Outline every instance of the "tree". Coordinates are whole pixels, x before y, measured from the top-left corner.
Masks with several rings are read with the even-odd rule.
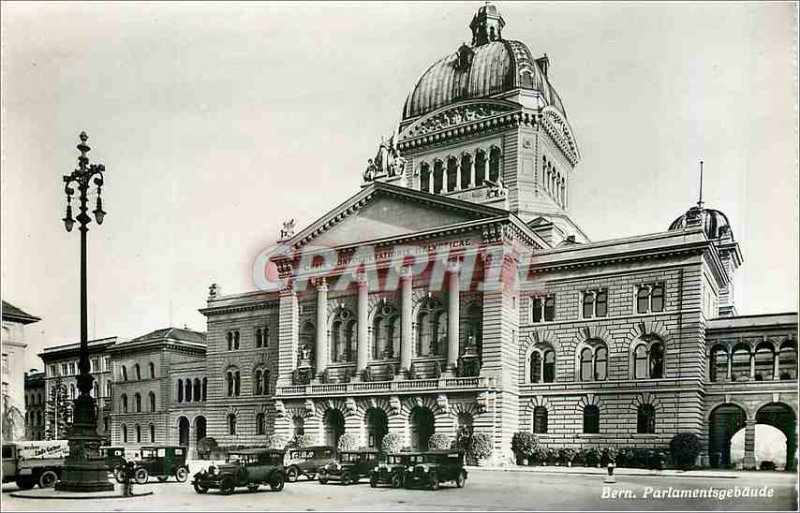
[[[2,399],[2,431],[4,439],[13,440],[19,439],[24,437],[24,416],[20,411],[13,403],[9,394],[3,394]]]
[[[72,421],[73,400],[68,397],[67,388],[62,382],[61,378],[57,377],[53,386],[51,387],[45,407],[46,427],[45,439],[50,440],[65,439],[67,427]]]

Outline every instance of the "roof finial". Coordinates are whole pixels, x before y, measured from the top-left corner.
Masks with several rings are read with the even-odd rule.
[[[700,181],[699,196],[698,207],[702,208],[703,202],[703,162],[701,159],[700,164]]]

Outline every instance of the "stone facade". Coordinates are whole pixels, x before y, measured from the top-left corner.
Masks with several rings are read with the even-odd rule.
[[[36,369],[33,369],[25,374],[25,440],[45,440],[45,415],[46,411],[45,400],[46,396],[45,379],[45,373]]]
[[[2,301],[2,403],[1,407],[5,426],[7,418],[11,422],[12,432],[3,434],[6,439],[15,440],[24,437],[26,433],[25,419],[26,419],[24,398],[25,376],[25,353],[27,346],[25,339],[25,326],[39,321],[39,318],[27,313],[6,301]]]

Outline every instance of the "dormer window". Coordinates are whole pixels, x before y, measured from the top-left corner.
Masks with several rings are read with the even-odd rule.
[[[582,292],[582,318],[586,319],[598,317],[607,317],[607,308],[608,296],[607,289],[595,289]]]

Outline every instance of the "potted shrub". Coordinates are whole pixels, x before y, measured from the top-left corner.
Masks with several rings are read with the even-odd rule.
[[[285,437],[280,435],[273,435],[269,437],[268,436],[266,446],[271,449],[285,449],[288,444],[289,440]]]
[[[538,439],[533,433],[527,432],[518,432],[513,435],[511,445],[512,449],[517,456],[518,464],[527,465],[534,455],[535,450],[538,446]]]
[[[694,466],[697,456],[701,453],[702,445],[698,436],[692,433],[678,433],[671,440],[669,449],[674,463],[678,468],[684,469],[688,469]]]
[[[399,434],[390,432],[384,436],[381,445],[381,451],[385,454],[400,452],[403,446],[403,437]]]
[[[543,465],[547,465],[547,457],[548,451],[545,447],[537,446],[534,450],[534,455],[533,457],[535,462]]]
[[[571,448],[563,448],[559,450],[559,459],[562,463],[568,467],[572,467],[576,454],[575,450]]]
[[[345,433],[340,436],[337,448],[342,451],[354,450],[358,448],[358,438],[356,435],[349,433]]]
[[[492,436],[486,433],[477,432],[472,435],[471,448],[471,453],[477,460],[479,465],[481,465],[482,461],[490,457],[493,453],[494,445]]]
[[[313,435],[307,434],[298,435],[295,440],[297,448],[301,448],[310,447],[316,445],[316,439]]]
[[[602,449],[600,457],[600,466],[605,468],[608,464],[612,463],[616,464],[616,449],[609,447],[607,447]]]
[[[557,465],[559,461],[559,454],[558,450],[554,449],[549,449],[548,448],[546,457],[548,465]]]
[[[586,466],[591,467],[599,467],[600,463],[600,451],[596,448],[588,448],[585,454],[585,462]]]
[[[453,444],[452,438],[442,433],[433,433],[428,442],[428,450],[443,450],[450,449]]]

